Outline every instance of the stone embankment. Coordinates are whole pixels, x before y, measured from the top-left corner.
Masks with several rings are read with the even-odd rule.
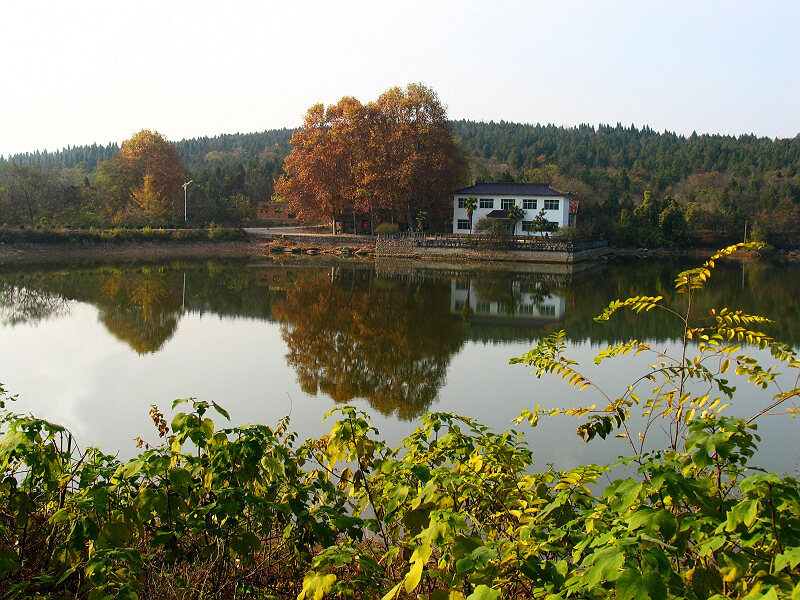
[[[551,238],[516,239],[504,241],[499,241],[480,236],[454,236],[438,234],[410,234],[412,235],[379,236],[376,243],[376,256],[384,258],[410,258],[453,261],[477,261],[531,263],[553,263],[570,264],[578,262],[597,260],[609,251],[606,240],[584,240],[574,241]]]
[[[294,234],[276,234],[261,247],[268,253],[273,254],[312,255],[325,255],[371,257],[375,256],[375,238],[367,236],[351,236]]]

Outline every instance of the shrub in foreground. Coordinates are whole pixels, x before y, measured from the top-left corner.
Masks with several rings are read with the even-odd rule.
[[[781,477],[747,467],[758,440],[751,425],[730,418],[697,419],[690,424],[685,451],[659,451],[637,457],[639,475],[601,485],[611,468],[589,464],[568,471],[531,472],[532,454],[516,433],[494,433],[473,420],[448,414],[428,414],[419,428],[396,448],[387,448],[363,414],[346,406],[326,437],[295,446],[283,427],[252,426],[217,429],[208,415],[209,404],[194,401],[190,412],[177,412],[169,428],[157,410],[152,413],[167,441],[125,462],[92,448],[77,452],[73,438],[63,428],[35,418],[5,413],[0,453],[4,481],[0,485],[0,584],[8,597],[156,598],[322,597],[527,598],[796,598],[800,588],[800,485],[795,477]]]

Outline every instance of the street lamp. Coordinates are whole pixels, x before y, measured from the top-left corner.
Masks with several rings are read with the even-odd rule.
[[[182,186],[184,190],[184,218],[185,224],[187,221],[187,189],[189,184],[193,182],[193,179],[182,184]]]

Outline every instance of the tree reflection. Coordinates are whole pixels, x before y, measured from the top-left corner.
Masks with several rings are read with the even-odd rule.
[[[156,353],[174,334],[181,314],[182,294],[181,285],[174,276],[169,279],[166,274],[144,271],[135,275],[116,273],[104,277],[100,285],[101,297],[98,302],[100,310],[100,320],[116,338],[126,343],[139,354]]]
[[[24,285],[0,281],[0,324],[14,326],[24,324],[35,324],[43,320],[63,315],[69,312],[69,308],[66,299],[57,294]]]
[[[415,285],[406,285],[390,280],[376,279],[371,271],[335,269],[312,280],[301,281],[287,290],[285,299],[274,304],[273,315],[281,321],[282,335],[288,346],[287,362],[295,368],[301,388],[308,394],[324,393],[338,403],[345,403],[357,398],[365,398],[373,408],[385,415],[393,414],[402,419],[410,420],[425,412],[436,398],[444,382],[450,360],[464,342],[461,319],[449,313],[449,285],[428,283]]]

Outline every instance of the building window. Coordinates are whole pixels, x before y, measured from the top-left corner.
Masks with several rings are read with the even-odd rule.
[[[553,305],[549,305],[541,304],[537,307],[540,315],[545,316],[556,316],[556,307]]]
[[[491,306],[490,302],[486,301],[476,301],[476,306],[475,313],[487,314],[491,313]]]
[[[559,229],[560,227],[559,223],[555,221],[548,221],[549,227],[554,231]]]
[[[533,221],[522,221],[522,231],[525,232],[529,232],[533,231]]]
[[[515,200],[513,199],[501,199],[501,209],[504,210],[508,210],[512,207],[515,206]]]
[[[537,209],[538,205],[537,199],[523,199],[523,209]]]
[[[466,205],[466,198],[458,198],[458,208],[462,208],[460,209],[466,208],[465,203]]]
[[[481,198],[479,201],[479,207],[483,209],[486,208],[494,208],[494,201],[493,199]]]
[[[458,219],[457,224],[457,229],[462,230],[469,230],[470,228],[470,224],[468,219]]]
[[[547,210],[558,210],[559,208],[559,200],[557,199],[545,199],[544,202],[544,208]]]

